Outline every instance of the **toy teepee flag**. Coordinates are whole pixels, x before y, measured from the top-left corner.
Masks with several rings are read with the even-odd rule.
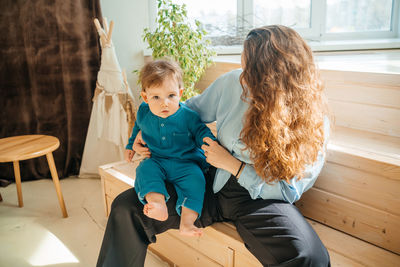
[[[109,28],[105,19],[103,20],[104,24],[104,30],[100,25],[99,21],[95,18],[94,22],[100,37],[101,49],[101,65],[98,73],[96,87],[93,99],[93,105],[85,144],[79,177],[94,176],[98,176],[98,166],[117,161],[123,160],[125,147],[129,137],[129,133],[132,129],[135,118],[134,115],[135,110],[125,72],[122,72],[111,39],[114,24],[111,20]]]

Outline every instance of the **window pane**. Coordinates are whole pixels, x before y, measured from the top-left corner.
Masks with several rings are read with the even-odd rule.
[[[187,7],[188,16],[193,23],[195,19],[201,22],[208,33],[208,36],[214,45],[231,45],[235,42],[231,40],[236,38],[237,4],[237,0],[173,0],[174,3],[179,4],[185,3]]]
[[[284,25],[295,28],[309,28],[311,19],[310,20],[311,0],[276,0],[272,1],[264,0],[254,0],[254,24],[256,27],[261,26],[273,24],[279,24]]]
[[[326,30],[328,33],[339,32],[351,32],[374,31],[389,31],[391,27],[391,18],[392,0],[327,0],[327,11]]]

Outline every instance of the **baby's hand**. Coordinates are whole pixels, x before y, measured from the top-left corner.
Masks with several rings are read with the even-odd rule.
[[[124,157],[127,162],[131,162],[132,159],[135,153],[133,150],[126,149],[124,155]]]

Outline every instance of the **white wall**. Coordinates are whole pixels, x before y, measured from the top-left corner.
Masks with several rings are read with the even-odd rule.
[[[128,78],[128,82],[136,98],[135,101],[138,105],[138,97],[137,75],[132,73],[133,70],[141,68],[144,63],[143,50],[147,48],[147,44],[141,40],[144,28],[149,27],[148,2],[153,0],[100,0],[102,12],[103,16],[107,18],[109,23],[112,19],[115,23],[112,38],[116,52],[121,68],[126,70]]]

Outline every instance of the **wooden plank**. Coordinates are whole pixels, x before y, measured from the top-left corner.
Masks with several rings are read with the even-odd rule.
[[[168,233],[181,241],[195,250],[200,252],[205,255],[206,255],[215,261],[219,264],[223,266],[229,266],[230,262],[233,262],[232,255],[228,246],[229,245],[219,241],[219,239],[212,234],[213,233],[209,234],[209,228],[203,229],[204,233],[202,237],[198,238],[189,237],[180,235],[178,230],[169,230]]]
[[[364,267],[366,266],[357,262],[356,262],[349,258],[330,249],[328,249],[329,254],[332,267]]]
[[[99,172],[101,179],[102,196],[104,196],[103,198],[103,202],[106,216],[110,215],[109,214],[109,211],[107,205],[107,201],[105,195],[106,197],[105,188],[105,177],[104,170],[101,168],[99,168]]]
[[[400,74],[382,73],[360,72],[353,71],[333,70],[321,70],[321,76],[323,80],[342,81],[348,81],[360,85],[368,85],[373,86],[378,88],[381,86],[387,87],[391,87],[396,89],[400,89]]]
[[[243,241],[237,232],[235,227],[232,224],[228,223],[215,223],[209,228],[211,228],[209,234],[213,234],[214,236],[218,237],[219,240],[224,243],[228,243],[230,247],[234,249],[236,251],[248,251],[246,247],[244,245]]]
[[[117,179],[112,179],[106,178],[105,181],[105,194],[115,198],[117,196],[122,192],[131,188],[133,187]]]
[[[232,223],[224,222],[222,223],[215,223],[207,228],[207,235],[211,235],[218,240],[224,244],[228,244],[229,248],[235,251],[234,256],[234,266],[261,266],[261,265],[255,256],[248,251],[243,242],[243,241],[236,230],[236,227]],[[238,265],[238,257],[244,257],[249,264],[250,265]]]
[[[172,243],[175,247],[176,242],[181,242],[190,248],[208,257],[221,266],[241,266],[258,267],[262,266],[259,262],[247,249],[242,242],[234,226],[228,223],[217,223],[204,229],[204,235],[199,238],[193,238],[180,236],[177,230],[170,230],[167,232],[157,236],[158,240],[156,244],[152,244],[152,250],[155,250],[159,255],[161,252],[161,257],[168,257],[168,261],[178,265],[181,265],[173,260],[175,260],[175,258],[166,256],[164,248],[160,251],[158,246],[159,238],[160,237],[169,239],[169,247]],[[172,235],[176,240],[170,238]],[[193,265],[184,265],[188,267]]]
[[[111,197],[107,195],[105,196],[106,206],[106,214],[108,217],[111,211],[111,207],[112,203],[115,198],[116,197]]]
[[[386,178],[382,176],[370,173],[329,162],[327,162],[324,167],[315,184],[314,187],[364,204],[386,212],[400,216],[400,180],[394,180]]]
[[[400,166],[400,138],[386,135],[358,130],[335,125],[332,130],[330,144],[354,149],[356,154],[368,158],[399,166]],[[399,172],[397,176],[400,176]]]
[[[329,105],[335,116],[336,124],[340,126],[379,133],[392,136],[400,137],[400,109],[391,108],[362,104],[332,100],[329,100]]]
[[[327,95],[330,100],[342,101],[356,103],[362,103],[371,105],[375,105],[394,108],[400,108],[400,75],[392,74],[377,74],[353,72],[323,71],[322,73],[322,77],[325,82],[326,89],[325,90]]]
[[[161,254],[162,256],[166,258],[170,261],[179,266],[197,266],[201,267],[208,266],[222,266],[205,255],[193,249],[167,232],[156,236],[158,242],[151,244],[151,249],[157,251],[157,254]]]
[[[246,252],[245,254],[240,251],[235,251],[234,264],[235,267],[245,267],[243,266],[250,267],[261,267],[262,265],[258,260],[252,257],[248,257],[248,255]]]
[[[146,264],[149,266],[161,266],[161,263],[163,267],[164,266],[174,267],[174,264],[161,256],[156,252],[150,248],[148,248],[146,258]],[[149,259],[149,262],[147,262],[147,259]],[[151,257],[148,256],[150,255]]]
[[[134,180],[136,176],[136,169],[137,167],[140,163],[142,159],[138,154],[135,154],[131,162],[129,162],[123,161],[122,164],[118,164],[113,167],[114,170],[124,175],[129,177],[132,180]]]
[[[320,222],[345,232],[381,247],[387,249],[396,253],[400,253],[400,216],[388,213],[351,200],[316,188],[312,188],[303,194],[302,198],[295,205],[300,209],[304,216]]]
[[[361,240],[316,222],[312,220],[308,220],[327,248],[331,256],[332,266],[379,266],[392,267],[399,266],[400,262],[400,256]],[[350,265],[345,265],[349,262]]]
[[[365,172],[369,172],[376,175],[385,177],[396,180],[400,180],[400,168],[395,161],[388,163],[384,162],[389,158],[380,158],[378,154],[372,153],[365,153],[365,151],[358,149],[350,148],[352,147],[339,146],[329,143],[328,146],[327,157],[327,161],[330,162],[350,167],[355,169],[362,170]]]
[[[232,70],[237,69],[241,67],[241,65],[237,63],[223,62],[215,62],[215,64],[206,69],[205,73],[202,76],[200,80],[196,83],[195,88],[200,89],[198,90],[202,91],[205,89],[211,84],[220,76]]]
[[[397,87],[381,85],[374,85],[356,82],[345,80],[326,80],[326,94],[329,100],[343,101],[353,103],[357,103],[394,108],[400,108],[400,86]]]

